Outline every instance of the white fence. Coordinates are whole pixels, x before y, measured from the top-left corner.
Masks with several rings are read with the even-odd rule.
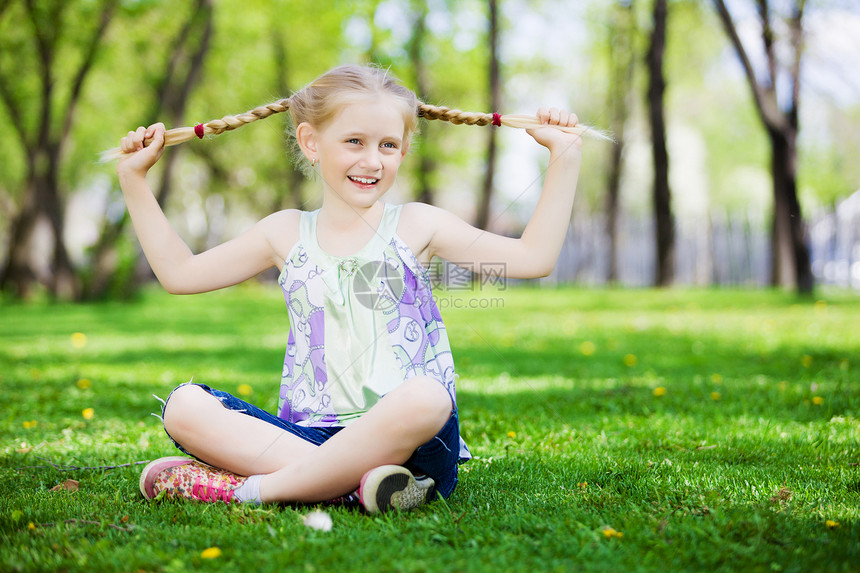
[[[770,223],[764,215],[733,215],[713,212],[710,217],[697,220],[684,219],[676,223],[675,284],[705,286],[711,285],[764,286],[769,285],[770,249],[769,245]],[[809,246],[816,283],[860,290],[860,191],[829,210],[824,210],[807,217]],[[599,216],[574,217],[555,271],[544,280],[551,283],[570,282],[587,285],[604,285],[609,275],[609,243],[605,229],[605,222]],[[625,286],[648,286],[654,284],[655,252],[653,218],[624,216],[619,219],[618,284]]]

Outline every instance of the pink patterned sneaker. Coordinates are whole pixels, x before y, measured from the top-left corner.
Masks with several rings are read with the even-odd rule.
[[[234,491],[244,483],[247,478],[206,465],[196,460],[180,457],[164,457],[149,463],[142,472],[139,483],[141,492],[146,499],[153,499],[164,490],[167,498],[185,498],[198,501],[230,503],[233,499]]]
[[[360,502],[368,513],[376,513],[385,512],[393,509],[408,510],[419,506],[434,499],[435,489],[435,483],[433,479],[426,476],[416,477],[406,468],[395,465],[385,465],[370,470],[363,477],[358,491]]]

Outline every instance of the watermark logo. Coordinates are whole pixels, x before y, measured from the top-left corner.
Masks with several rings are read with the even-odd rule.
[[[455,263],[434,259],[426,268],[426,278],[434,294],[434,300],[439,308],[472,309],[502,308],[505,300],[499,297],[489,298],[481,296],[469,297],[452,296],[448,297],[438,297],[439,292],[465,291],[476,292],[487,290],[494,292],[503,291],[507,288],[505,263]],[[353,259],[349,259],[339,264],[341,272],[351,277],[354,296],[358,303],[369,309],[387,312],[396,307],[401,299],[405,289],[402,270],[397,263],[389,260],[367,262],[360,265]]]
[[[353,290],[356,299],[361,305],[373,310],[388,311],[395,307],[401,299],[405,287],[402,275],[397,265],[389,261],[370,261],[359,266],[353,260]]]

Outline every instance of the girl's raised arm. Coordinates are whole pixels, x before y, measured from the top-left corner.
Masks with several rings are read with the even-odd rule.
[[[547,127],[526,130],[536,141],[550,150],[550,158],[541,195],[534,212],[520,238],[505,237],[475,228],[451,213],[432,207],[422,208],[424,217],[431,222],[432,235],[428,244],[430,256],[437,255],[456,264],[466,265],[477,271],[483,265],[489,265],[511,278],[534,278],[548,275],[555,267],[569,224],[581,161],[581,135]],[[576,127],[577,115],[553,108],[539,110],[537,116],[541,124],[549,126]]]
[[[273,242],[279,236],[274,232],[279,226],[283,235],[284,224],[292,215],[287,212],[277,213],[261,221],[237,238],[202,253],[195,255],[172,227],[154,196],[144,176],[161,155],[164,147],[164,125],[157,124],[128,133],[121,141],[122,156],[117,166],[119,180],[136,234],[146,257],[160,283],[171,293],[182,294],[205,292],[236,284],[254,276],[268,268],[283,263]],[[145,147],[144,140],[150,141]]]

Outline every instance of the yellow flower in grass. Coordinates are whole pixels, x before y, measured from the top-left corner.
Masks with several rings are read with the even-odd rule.
[[[77,388],[83,390],[91,388],[92,384],[90,380],[88,379],[85,378],[77,380],[76,384]]]
[[[615,538],[622,538],[624,534],[610,527],[607,527],[602,530],[603,535],[608,539]]]
[[[815,405],[822,405],[824,401],[824,398],[820,396],[814,396],[812,399],[812,403]]]
[[[718,373],[714,373],[711,377],[712,382],[716,384],[721,384],[723,380],[723,376]]]
[[[624,356],[623,361],[626,366],[630,367],[634,367],[638,362],[638,360],[636,356],[632,354],[628,354]]]
[[[661,397],[665,395],[667,391],[666,387],[658,386],[653,391],[653,395],[656,397]]]
[[[507,433],[507,437],[512,439],[515,438],[516,438],[516,432],[512,431],[510,431]]]
[[[249,396],[253,394],[253,388],[248,384],[243,383],[238,386],[237,390],[239,395],[244,396]]]
[[[594,343],[590,341],[585,341],[581,343],[579,348],[581,353],[585,356],[590,356],[595,353],[596,347]]]
[[[718,392],[711,392],[710,394],[710,398],[714,401],[719,401],[721,398],[721,394]]]
[[[219,557],[223,554],[219,547],[209,547],[201,552],[201,557],[205,559],[214,559]]]
[[[87,336],[83,333],[79,332],[75,332],[70,336],[72,346],[76,349],[81,349],[85,347],[87,343]]]
[[[23,421],[23,427],[26,429],[32,429],[36,427],[37,427],[38,423],[36,420],[31,420],[29,421]]]
[[[95,413],[93,408],[89,407],[82,410],[82,415],[84,419],[89,420],[93,419]]]
[[[801,363],[804,368],[810,368],[813,362],[813,357],[809,355],[804,355],[801,360]]]
[[[826,520],[825,524],[827,528],[832,529],[834,529],[840,527],[840,523],[836,521],[832,520]]]

